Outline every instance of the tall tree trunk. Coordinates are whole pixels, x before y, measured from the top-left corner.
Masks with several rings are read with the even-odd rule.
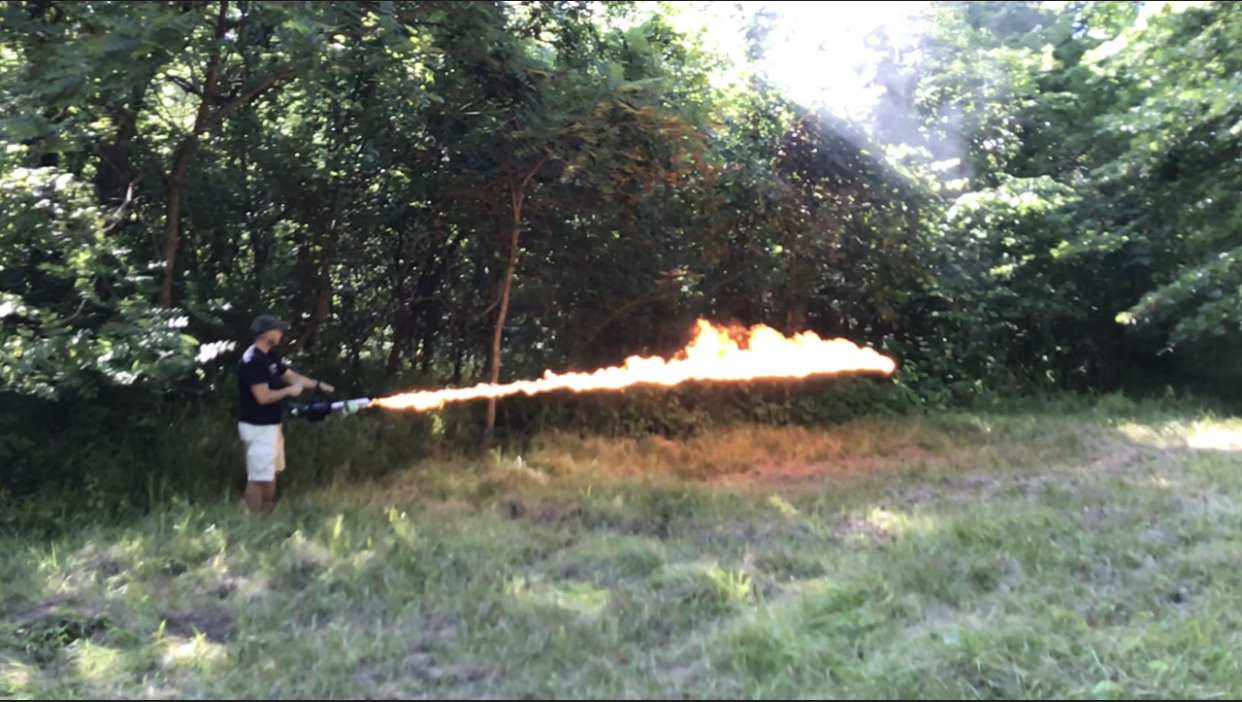
[[[199,106],[191,133],[183,143],[193,147],[179,149],[169,181],[166,230],[164,278],[161,288],[159,303],[162,308],[171,307],[171,293],[178,243],[182,185],[199,136],[217,126],[233,112],[294,73],[293,63],[287,64],[221,107],[213,111],[211,108],[217,97],[219,81],[218,76],[221,64],[220,44],[225,37],[227,30],[228,0],[220,0],[216,31],[216,46],[210,54],[201,93]]]
[[[127,199],[127,193],[134,183],[135,178],[130,163],[132,143],[137,136],[137,113],[146,90],[146,84],[133,90],[132,107],[124,105],[114,108],[112,115],[112,120],[117,130],[113,143],[99,145],[97,153],[99,157],[95,178],[95,184],[100,204],[112,207],[120,207]]]
[[[426,354],[431,347],[429,340],[435,336],[436,330],[425,319],[435,308],[436,292],[442,285],[448,271],[448,267],[462,239],[448,240],[438,252],[438,262],[433,270],[427,266],[427,255],[412,263],[406,263],[406,259],[398,255],[396,265],[402,269],[396,286],[396,299],[403,305],[397,312],[394,330],[393,345],[390,351],[386,368],[386,377],[392,377],[400,370],[402,355],[412,346],[417,354]],[[407,266],[422,270],[413,288],[408,295],[404,284]],[[428,367],[425,359],[422,366],[425,373]],[[436,229],[438,235],[445,236],[442,230]],[[413,259],[414,253],[412,246],[409,255]],[[429,257],[437,257],[434,251]],[[421,345],[415,341],[421,338]]]
[[[401,358],[408,340],[413,332],[408,310],[403,309],[397,312],[397,318],[393,328],[393,342],[386,364],[385,377],[390,378],[396,375],[401,369]]]
[[[166,208],[165,244],[164,253],[164,272],[159,301],[160,306],[164,308],[171,307],[174,272],[180,232],[181,191],[189,164],[197,145],[197,137],[207,126],[211,105],[216,96],[221,55],[219,43],[225,36],[228,0],[221,0],[220,4],[215,37],[217,43],[210,53],[195,121],[190,134],[181,144],[175,153],[173,167],[168,179],[168,200]]]
[[[331,274],[331,264],[335,259],[346,185],[338,183],[334,194],[333,207],[327,233],[322,237],[316,237],[322,244],[318,246],[320,258],[319,265],[318,291],[311,310],[307,326],[290,347],[291,353],[312,345],[321,324],[326,318],[331,307],[331,301],[334,290]]]
[[[436,332],[435,327],[426,327],[422,337],[420,352],[420,372],[424,377],[429,374],[434,356]]]
[[[450,317],[450,332],[453,350],[453,370],[451,382],[454,387],[461,387],[463,375],[464,351],[467,331],[460,316]]]
[[[500,374],[501,346],[504,325],[507,314],[514,270],[517,258],[520,232],[520,216],[521,198],[515,196],[514,217],[509,240],[509,252],[507,264],[501,287],[499,304],[490,352],[491,384],[499,383]],[[497,401],[494,397],[489,399],[486,423],[486,431],[489,436],[493,433],[496,415]]]
[[[331,252],[321,262],[320,271],[319,290],[311,310],[310,317],[306,327],[291,346],[291,352],[295,352],[305,348],[313,348],[318,331],[322,323],[327,317],[331,307],[333,288],[330,270]],[[330,252],[333,247],[329,244]]]
[[[792,335],[805,331],[806,309],[806,304],[803,298],[797,256],[797,249],[791,247],[788,264],[789,286],[787,291],[786,306],[785,330],[786,335]]]
[[[526,189],[532,179],[542,168],[550,154],[545,152],[518,185],[510,180],[511,205],[512,217],[509,240],[509,251],[507,264],[501,287],[499,305],[490,352],[491,384],[499,384],[501,361],[501,346],[504,324],[506,319],[512,285],[512,281],[519,250],[522,210]],[[486,423],[486,434],[490,437],[494,430],[497,402],[495,398],[489,398]]]
[[[184,142],[175,155],[174,167],[167,180],[168,194],[166,210],[165,251],[164,273],[160,295],[160,307],[171,308],[173,277],[180,232],[179,230],[182,186],[196,143],[192,137]]]
[[[293,268],[297,275],[295,291],[290,298],[288,309],[290,323],[301,327],[301,319],[309,318],[312,312],[312,301],[318,286],[319,267],[316,251],[320,246],[320,235],[311,226],[300,222],[296,243],[296,252]],[[303,213],[300,220],[312,219]]]

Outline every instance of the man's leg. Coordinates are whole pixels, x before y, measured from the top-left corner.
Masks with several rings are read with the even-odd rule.
[[[249,510],[253,513],[259,513],[263,511],[264,503],[264,496],[266,492],[264,488],[265,484],[253,481],[248,481],[245,493],[246,502]]]
[[[275,438],[274,442],[275,448],[275,452],[274,471],[272,480],[265,495],[265,511],[270,513],[274,507],[276,492],[276,481],[278,477],[285,469],[285,456],[283,431],[281,425],[276,425],[274,429]]]
[[[262,493],[263,497],[262,510],[264,514],[270,514],[274,507],[276,482],[274,478],[272,481],[262,484],[263,491]]]
[[[268,513],[271,509],[271,496],[274,492],[274,485],[277,454],[276,434],[273,430],[279,431],[278,427],[242,425],[241,430],[247,445],[246,455],[248,479],[246,494],[247,505],[252,513]]]

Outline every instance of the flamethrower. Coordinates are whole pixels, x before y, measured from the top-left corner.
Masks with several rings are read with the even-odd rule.
[[[289,405],[288,413],[291,418],[299,418],[314,422],[320,422],[333,412],[338,412],[347,416],[356,413],[372,404],[372,400],[368,398],[353,399],[336,401],[320,400],[304,403],[293,403]]]

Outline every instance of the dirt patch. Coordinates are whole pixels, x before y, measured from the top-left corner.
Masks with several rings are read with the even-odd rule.
[[[1182,545],[1182,537],[1177,534],[1167,530],[1154,527],[1150,527],[1142,531],[1139,535],[1139,539],[1140,543],[1150,546],[1155,545],[1161,545],[1169,547],[1176,547]]]
[[[14,617],[20,629],[60,629],[68,639],[66,644],[79,639],[91,637],[106,630],[108,626],[107,616],[99,610],[80,606],[72,600],[61,602],[51,602],[38,605],[23,612]]]
[[[818,533],[807,524],[798,522],[738,523],[708,521],[683,521],[676,533],[678,537],[703,548],[728,550],[740,545],[759,548],[774,548],[781,544],[806,544],[819,543],[824,539],[837,542],[860,538],[875,544],[887,544],[892,542],[893,536],[881,526],[861,517],[842,516],[831,523],[826,533]]]
[[[914,506],[936,501],[939,497],[939,493],[935,489],[925,487],[914,490],[900,497],[907,505]]]
[[[386,700],[404,700],[415,699],[417,694],[404,686],[396,683],[388,683],[379,686],[370,694],[361,699]]]
[[[584,507],[579,505],[533,504],[521,503],[500,506],[512,519],[525,518],[540,526],[583,530],[587,531],[604,530],[626,535],[647,536],[662,539],[669,538],[675,516],[665,513],[645,516],[628,513],[618,509]]]
[[[1180,587],[1167,593],[1164,599],[1169,603],[1175,605],[1182,605],[1187,604],[1191,600],[1195,593],[1186,587]]]
[[[1127,469],[1143,464],[1144,451],[1136,448],[1111,452],[1091,463],[1088,468],[1094,471],[1113,472],[1126,472]]]
[[[855,517],[843,517],[832,527],[831,536],[834,540],[843,541],[853,538],[861,538],[869,542],[877,544],[890,544],[894,538],[886,529],[868,520]]]
[[[286,589],[298,592],[305,590],[318,577],[328,568],[318,557],[312,554],[305,554],[293,558],[289,564],[288,569],[278,574],[272,581],[272,587],[280,589]]]
[[[935,452],[915,446],[907,446],[895,451],[881,454],[858,456],[843,456],[820,461],[758,464],[739,471],[717,474],[704,478],[705,482],[740,488],[759,487],[766,488],[776,484],[794,487],[814,487],[832,478],[898,471],[924,467],[955,460],[955,452]]]
[[[1079,527],[1090,529],[1097,529],[1107,525],[1115,521],[1116,517],[1111,510],[1103,507],[1084,507],[1080,514],[1075,515],[1075,521]]]
[[[16,625],[14,632],[25,650],[39,663],[45,663],[55,658],[59,650],[79,640],[87,640],[97,643],[105,643],[112,623],[107,615],[100,608],[83,605],[73,598],[67,597],[19,607],[11,607],[6,618]]]
[[[717,476],[708,480],[715,482],[732,485],[743,485],[760,483],[793,484],[821,480],[838,471],[839,466],[827,464],[784,464],[782,465],[765,465],[753,466],[739,472]]]
[[[1132,613],[1126,603],[1100,603],[1081,605],[1075,609],[1075,613],[1081,617],[1090,628],[1097,628],[1124,626],[1132,620]]]
[[[82,570],[96,574],[105,578],[117,576],[133,565],[118,546],[114,545],[103,547],[92,543],[85,546],[77,554],[85,566]]]
[[[220,580],[208,589],[208,593],[212,596],[218,599],[226,599],[235,593],[239,587],[238,582],[233,578],[226,577]]]
[[[959,476],[949,476],[944,478],[942,482],[942,488],[957,492],[978,492],[993,489],[999,485],[1000,481],[996,478],[983,476],[971,475],[961,475]]]
[[[426,512],[434,514],[446,514],[467,513],[473,511],[471,505],[463,501],[456,499],[451,498],[443,500],[437,500],[426,503],[425,508]]]
[[[162,616],[165,621],[165,632],[183,637],[194,637],[200,632],[210,641],[217,643],[224,643],[236,637],[239,629],[236,616],[232,611],[221,606],[209,605],[209,606],[169,613]]]
[[[661,693],[652,696],[652,699],[693,699],[702,697],[702,690],[707,689],[712,691],[709,697],[717,699],[740,699],[743,695],[743,690],[740,684],[728,676],[722,676],[714,669],[709,660],[692,654],[685,654],[668,661],[653,661],[653,678]]]
[[[776,579],[786,581],[811,579],[821,577],[828,573],[822,561],[814,557],[788,552],[776,552],[758,555],[754,560],[754,565],[766,574]]]
[[[444,654],[435,654],[420,650],[415,650],[408,655],[402,665],[402,673],[430,685],[441,685],[456,686],[480,681],[488,677],[487,669],[469,662],[459,661],[450,661]]]
[[[430,617],[420,624],[415,640],[411,645],[410,652],[419,653],[430,653],[442,647],[450,644],[457,639],[460,631],[460,619],[455,615],[439,615],[441,616]]]
[[[394,678],[386,682],[378,682],[386,678],[392,678],[391,672],[372,663],[365,663],[356,676],[365,687],[375,689],[366,699],[397,699],[426,698],[425,686],[435,684],[463,684],[480,680],[485,677],[483,669],[462,662],[444,663],[450,657],[443,650],[456,641],[460,633],[461,621],[457,615],[446,614],[416,620],[410,625],[412,639],[407,655]],[[469,699],[483,699],[470,694]]]
[[[524,501],[519,498],[513,497],[508,497],[499,502],[499,507],[503,515],[510,519],[518,519],[526,515],[529,509]]]
[[[930,641],[947,642],[957,645],[963,633],[980,631],[987,628],[987,623],[976,613],[961,610],[947,605],[936,604],[922,607],[922,617],[911,622],[900,636],[903,640],[915,642]]]
[[[808,463],[792,463],[755,465],[740,471],[716,475],[703,479],[707,482],[732,487],[768,487],[773,485],[796,486],[808,486],[817,485],[831,478],[863,472],[878,468],[878,462],[866,459],[841,458],[836,460]]]
[[[5,618],[19,622],[28,621],[33,617],[38,618],[39,612],[59,607],[75,607],[79,605],[79,601],[75,597],[65,596],[54,597],[41,602],[34,602],[29,598],[19,594],[13,594],[6,597],[2,611]]]

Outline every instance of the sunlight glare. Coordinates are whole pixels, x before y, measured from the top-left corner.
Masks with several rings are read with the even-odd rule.
[[[891,511],[884,508],[872,508],[864,520],[871,525],[880,529],[892,536],[901,536],[906,537],[916,535],[933,533],[937,528],[937,523],[932,517],[924,514],[915,514]]]
[[[919,32],[915,16],[927,2],[913,0],[901,0],[892,2],[831,2],[752,1],[731,3],[689,3],[693,8],[684,18],[704,25],[709,46],[727,55],[735,67],[745,65],[746,25],[758,12],[766,10],[775,15],[771,32],[763,43],[764,53],[756,68],[760,74],[796,101],[810,107],[822,107],[848,118],[863,119],[881,91],[867,85],[872,80],[879,55],[865,44],[866,36],[884,25],[893,44],[901,44],[913,38]]]
[[[1234,428],[1219,426],[1200,426],[1187,437],[1187,447],[1202,450],[1216,450],[1230,452],[1242,450],[1242,432]]]

